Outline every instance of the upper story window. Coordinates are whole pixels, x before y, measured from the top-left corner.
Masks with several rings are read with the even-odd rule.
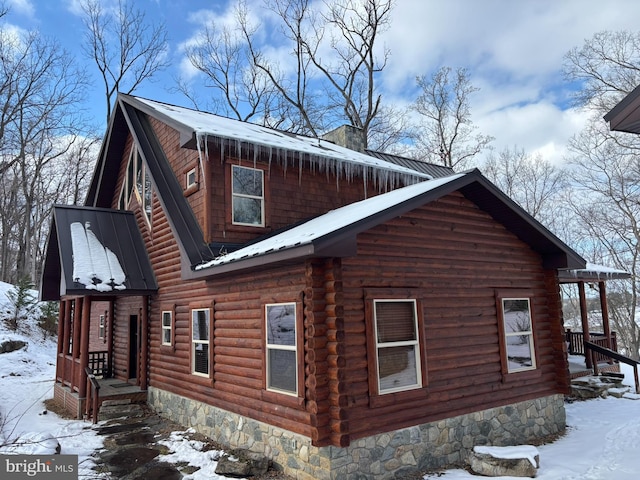
[[[232,165],[232,224],[264,227],[264,172],[259,169],[250,168]]]
[[[296,314],[296,303],[285,303],[283,304],[270,304],[265,306],[266,338],[266,389],[297,396],[298,388],[298,374]]]
[[[105,339],[106,323],[106,314],[101,314],[99,317],[98,337],[101,339]]]
[[[147,222],[150,223],[152,214],[152,197],[153,189],[150,175],[136,148],[132,148],[129,158],[126,175],[123,183],[119,200],[119,208],[122,210],[130,208],[130,203],[135,195],[145,215]]]
[[[422,379],[417,308],[415,300],[373,300],[375,349],[377,365],[378,394],[382,394],[414,389],[422,387]]]
[[[525,296],[502,296],[497,297],[502,335],[502,355],[503,373],[512,373],[536,369],[533,326],[530,298]]]

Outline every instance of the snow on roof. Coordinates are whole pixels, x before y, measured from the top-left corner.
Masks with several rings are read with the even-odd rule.
[[[207,137],[215,137],[236,141],[238,149],[242,147],[241,142],[245,142],[263,147],[271,154],[273,150],[286,152],[292,152],[290,160],[300,160],[303,153],[307,154],[322,167],[331,171],[342,171],[349,179],[354,172],[354,168],[374,172],[376,180],[382,183],[399,177],[406,183],[412,183],[433,177],[426,174],[367,155],[335,144],[326,140],[276,130],[250,123],[223,117],[217,115],[162,103],[136,96],[135,99],[155,111],[191,129],[195,132],[199,147],[203,144]]]
[[[605,266],[587,262],[585,269],[575,269],[560,271],[561,278],[565,279],[570,278],[590,278],[595,280],[600,279],[620,279],[629,278],[630,274],[626,271]]]
[[[89,222],[84,225],[78,221],[70,224],[73,258],[73,281],[83,284],[85,288],[103,292],[126,289],[125,282],[126,276],[116,255],[102,244],[91,229]]]
[[[273,252],[310,244],[315,240],[381,212],[464,176],[466,174],[463,173],[427,181],[401,188],[364,200],[338,208],[279,234],[227,254],[222,255],[213,260],[194,267],[199,270]]]

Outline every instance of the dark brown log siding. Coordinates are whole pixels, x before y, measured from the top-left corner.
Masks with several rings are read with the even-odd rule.
[[[339,207],[379,193],[369,180],[367,193],[362,179],[351,181],[341,178],[337,182],[335,176],[318,171],[318,167],[304,162],[301,175],[297,160],[289,159],[289,164],[285,166],[276,160],[275,150],[271,160],[266,156],[254,158],[253,150],[243,145],[242,158],[226,149],[222,160],[220,148],[209,147],[208,177],[201,170],[198,151],[179,148],[179,133],[156,119],[150,120],[176,175],[184,188],[184,173],[193,167],[197,167],[200,183],[198,191],[187,196],[189,202],[208,241],[242,243],[269,232],[318,215]],[[231,194],[228,182],[231,164],[260,168],[265,171],[265,228],[231,225],[230,220],[230,210]],[[210,215],[207,222],[205,218],[207,196],[210,196]]]
[[[138,205],[133,205],[159,285],[158,295],[152,297],[149,321],[150,385],[312,437],[316,445],[346,445],[355,438],[561,391],[564,379],[559,301],[555,272],[543,271],[540,256],[460,194],[453,194],[359,235],[357,258],[311,260],[296,266],[284,266],[197,281],[181,281],[179,248],[161,206],[154,195],[152,233],[146,226]],[[423,310],[428,386],[420,391],[392,394],[378,403],[370,399],[364,293],[369,288],[413,289],[418,292]],[[273,161],[265,177],[269,198],[267,217],[269,227],[275,229],[364,197],[363,182],[330,179],[307,168],[301,174],[290,164],[286,171]],[[303,400],[264,391],[263,304],[301,301],[305,317],[297,322],[304,331],[304,365]],[[502,382],[494,288],[532,289],[539,376],[531,379]],[[210,151],[210,177],[205,181],[211,197],[211,217],[206,228],[204,185],[186,195],[199,221],[209,232],[209,240],[240,242],[263,233],[265,229],[228,229],[225,220],[225,171],[230,165],[219,160],[220,151]],[[212,355],[209,379],[191,375],[191,308],[210,308],[212,325],[210,343]],[[140,307],[141,298],[118,298],[114,348],[116,375],[126,377],[128,364],[128,315]],[[152,122],[182,185],[182,172],[199,165],[198,152],[179,148],[178,133],[163,124]],[[169,307],[174,311],[174,346],[161,346],[161,311]],[[124,160],[119,182],[127,167]],[[123,160],[128,158],[129,143]]]
[[[343,279],[345,302],[344,322],[347,365],[344,374],[348,379],[350,440],[386,430],[422,423],[544,395],[563,392],[562,381],[566,376],[561,344],[552,338],[560,338],[559,300],[555,273],[543,270],[540,256],[460,194],[455,193],[386,223],[360,235],[358,240],[359,256],[343,260]],[[403,392],[371,398],[367,378],[362,371],[368,355],[365,337],[364,293],[367,288],[382,288],[416,292],[423,308],[426,355],[428,386],[418,391]],[[518,288],[533,291],[532,300],[538,367],[533,373],[511,375],[502,381],[495,295],[495,288]]]

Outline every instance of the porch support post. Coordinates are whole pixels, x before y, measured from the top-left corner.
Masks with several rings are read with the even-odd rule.
[[[142,391],[147,389],[147,378],[148,334],[149,308],[149,296],[143,296],[143,302],[144,306],[142,310],[141,320],[140,347],[140,374],[139,385]]]
[[[107,318],[105,335],[107,335],[107,377],[112,377],[113,367],[113,350],[114,328],[115,324],[114,311],[114,299],[112,298],[109,302],[108,318]]]
[[[75,305],[73,319],[72,344],[70,353],[71,355],[71,367],[72,371],[71,380],[71,389],[72,391],[78,387],[81,382],[82,375],[80,371],[78,362],[75,361],[79,357],[80,349],[81,317],[84,302],[82,297],[75,299]]]
[[[603,328],[603,332],[605,336],[607,348],[612,349],[611,333],[610,326],[608,311],[608,307],[606,295],[606,287],[604,281],[601,281],[598,283],[599,287],[599,291],[601,310],[602,314]]]
[[[584,342],[590,341],[589,325],[588,324],[587,307],[585,289],[585,281],[578,281],[579,298],[581,319],[583,335]],[[592,368],[592,363],[590,351],[584,348],[586,365],[587,368]]]
[[[65,331],[67,320],[68,300],[61,300],[59,305],[58,328],[58,336],[56,364],[56,377],[54,380],[57,382],[59,378],[62,384],[64,381],[64,374],[65,360],[64,355],[65,335]]]
[[[91,297],[85,297],[82,306],[82,318],[80,332],[80,347],[79,357],[80,379],[78,387],[78,394],[80,398],[84,398],[86,396],[87,386],[87,380],[85,377],[85,369],[88,365],[89,355],[89,346],[90,324],[91,306],[92,302]]]

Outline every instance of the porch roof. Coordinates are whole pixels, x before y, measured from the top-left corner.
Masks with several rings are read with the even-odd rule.
[[[144,295],[157,291],[157,283],[133,212],[88,207],[68,206],[54,206],[51,227],[48,240],[40,294],[42,300],[57,300],[66,295]]]
[[[560,283],[576,283],[581,281],[588,282],[594,282],[612,280],[628,279],[632,277],[629,272],[591,263],[587,263],[586,268],[582,269],[561,269],[558,274]]]

